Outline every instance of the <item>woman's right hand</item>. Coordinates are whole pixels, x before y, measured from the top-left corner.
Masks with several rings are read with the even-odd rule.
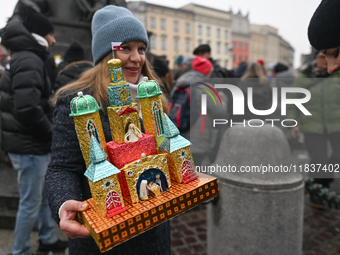
[[[291,130],[291,134],[293,139],[297,139],[298,137],[299,131],[299,127],[297,126],[293,127]]]
[[[90,237],[90,233],[89,232],[85,226],[81,224],[75,219],[78,213],[79,212],[87,210],[90,206],[86,203],[73,200],[69,200],[64,204],[60,210],[60,224],[59,222],[60,227],[68,237],[72,239],[77,238],[86,238]]]

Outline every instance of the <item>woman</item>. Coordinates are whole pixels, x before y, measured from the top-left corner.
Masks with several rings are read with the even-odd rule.
[[[46,178],[47,194],[52,212],[61,229],[71,238],[69,245],[70,254],[100,254],[99,249],[85,227],[76,220],[77,212],[87,210],[88,204],[80,202],[91,197],[87,179],[84,175],[86,169],[72,118],[68,116],[70,112],[70,102],[77,92],[82,90],[84,94],[90,94],[95,98],[102,108],[100,112],[106,142],[112,141],[106,108],[109,106],[107,88],[110,82],[110,77],[107,63],[112,57],[111,42],[122,42],[121,46],[122,50],[116,51],[116,57],[122,61],[122,70],[124,79],[129,83],[133,99],[137,102],[136,98],[138,82],[142,81],[143,76],[147,76],[151,79],[156,79],[145,56],[145,50],[148,44],[147,33],[141,22],[134,18],[131,12],[123,7],[107,6],[95,12],[92,22],[92,50],[95,66],[86,72],[75,82],[60,88],[52,101],[55,105],[52,147],[52,157]],[[170,254],[170,232],[169,223],[167,222],[112,249],[106,254]],[[163,106],[167,106],[167,102],[163,99]]]
[[[257,110],[268,110],[271,105],[271,89],[269,85],[266,77],[263,72],[262,67],[257,63],[250,63],[247,67],[246,72],[241,76],[239,86],[245,96],[248,94],[248,88],[252,88],[252,95],[251,95],[253,102],[253,107]],[[245,99],[245,114],[241,116],[237,115],[233,116],[233,121],[237,122],[245,120],[264,118],[266,116],[261,116],[253,114],[249,109]]]
[[[340,18],[339,14],[340,8],[340,1],[336,0],[322,0],[312,17],[308,29],[308,36],[310,44],[317,50],[322,52],[327,58],[328,70],[329,74],[332,74],[336,72],[340,71],[340,32],[339,34],[340,26]]]

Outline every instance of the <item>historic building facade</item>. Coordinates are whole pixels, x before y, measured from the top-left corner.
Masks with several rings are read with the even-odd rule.
[[[173,68],[175,61],[179,55],[186,56],[192,54],[194,47],[194,16],[193,12],[187,10],[177,9],[167,7],[143,2],[128,2],[128,7],[137,18],[143,23],[150,35],[149,40],[149,49],[151,53],[160,56],[166,56],[167,60],[169,60],[169,67]]]
[[[211,54],[213,59],[217,60],[219,64],[223,67],[230,69],[232,68],[231,57],[231,47],[232,49],[231,40],[231,17],[230,12],[215,9],[191,3],[179,8],[182,10],[186,10],[190,11],[194,13],[194,49],[201,44],[209,44],[211,48]]]
[[[249,62],[250,33],[250,25],[249,21],[248,14],[243,16],[241,12],[239,10],[239,12],[235,14],[231,13],[232,25],[232,65],[235,69],[241,62]]]
[[[258,59],[262,59],[267,65],[273,63],[279,62],[290,67],[294,66],[293,65],[294,57],[294,50],[291,45],[278,34],[278,29],[275,28],[268,25],[261,25],[251,24],[250,28],[250,61],[256,62]]]

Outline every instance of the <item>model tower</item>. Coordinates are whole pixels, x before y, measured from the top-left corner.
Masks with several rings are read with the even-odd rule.
[[[139,116],[139,112],[138,105],[132,102],[132,99],[129,84],[123,80],[121,65],[121,60],[117,59],[112,59],[107,63],[110,70],[111,83],[108,88],[108,92],[110,104],[110,107],[107,108],[111,130],[112,138],[116,143],[124,143],[124,138],[129,129],[129,125],[133,124],[139,129],[141,128],[140,123]]]
[[[157,144],[157,148],[161,144],[164,139],[164,129],[163,122],[164,116],[161,98],[162,93],[160,89],[159,85],[156,81],[152,80],[148,80],[148,77],[144,77],[144,81],[138,84],[138,94],[135,98],[139,99],[142,113],[144,128],[145,126],[145,132],[154,136],[155,140]]]
[[[179,183],[187,183],[193,180],[198,178],[198,174],[196,173],[193,159],[190,148],[191,142],[178,134],[180,133],[176,126],[172,122],[168,116],[164,113],[164,120],[165,138],[161,145],[159,146],[159,150],[167,152],[168,154],[167,159],[168,157],[169,171],[172,179]]]
[[[117,174],[121,171],[106,160],[107,156],[103,149],[94,137],[92,135],[91,139],[90,160],[91,164],[87,169],[84,175],[88,178],[90,188],[96,209],[101,216],[109,218],[126,210],[124,206],[123,198]]]
[[[98,143],[100,143],[105,152],[107,153],[106,141],[105,138],[99,113],[100,108],[96,101],[93,97],[89,95],[84,95],[80,90],[77,97],[73,98],[70,104],[71,109],[71,113],[69,116],[73,118],[75,125],[76,130],[82,153],[87,167],[89,166],[90,137],[94,136]]]

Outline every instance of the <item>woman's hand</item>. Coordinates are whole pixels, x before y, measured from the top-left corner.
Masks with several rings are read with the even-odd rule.
[[[297,139],[299,132],[299,128],[297,125],[295,128],[294,126],[291,130],[291,134],[293,139]]]
[[[77,238],[86,238],[90,237],[90,233],[89,232],[85,226],[81,224],[75,219],[78,213],[78,212],[87,210],[90,206],[86,203],[73,200],[69,200],[64,204],[60,210],[60,227],[68,237],[72,239]]]

